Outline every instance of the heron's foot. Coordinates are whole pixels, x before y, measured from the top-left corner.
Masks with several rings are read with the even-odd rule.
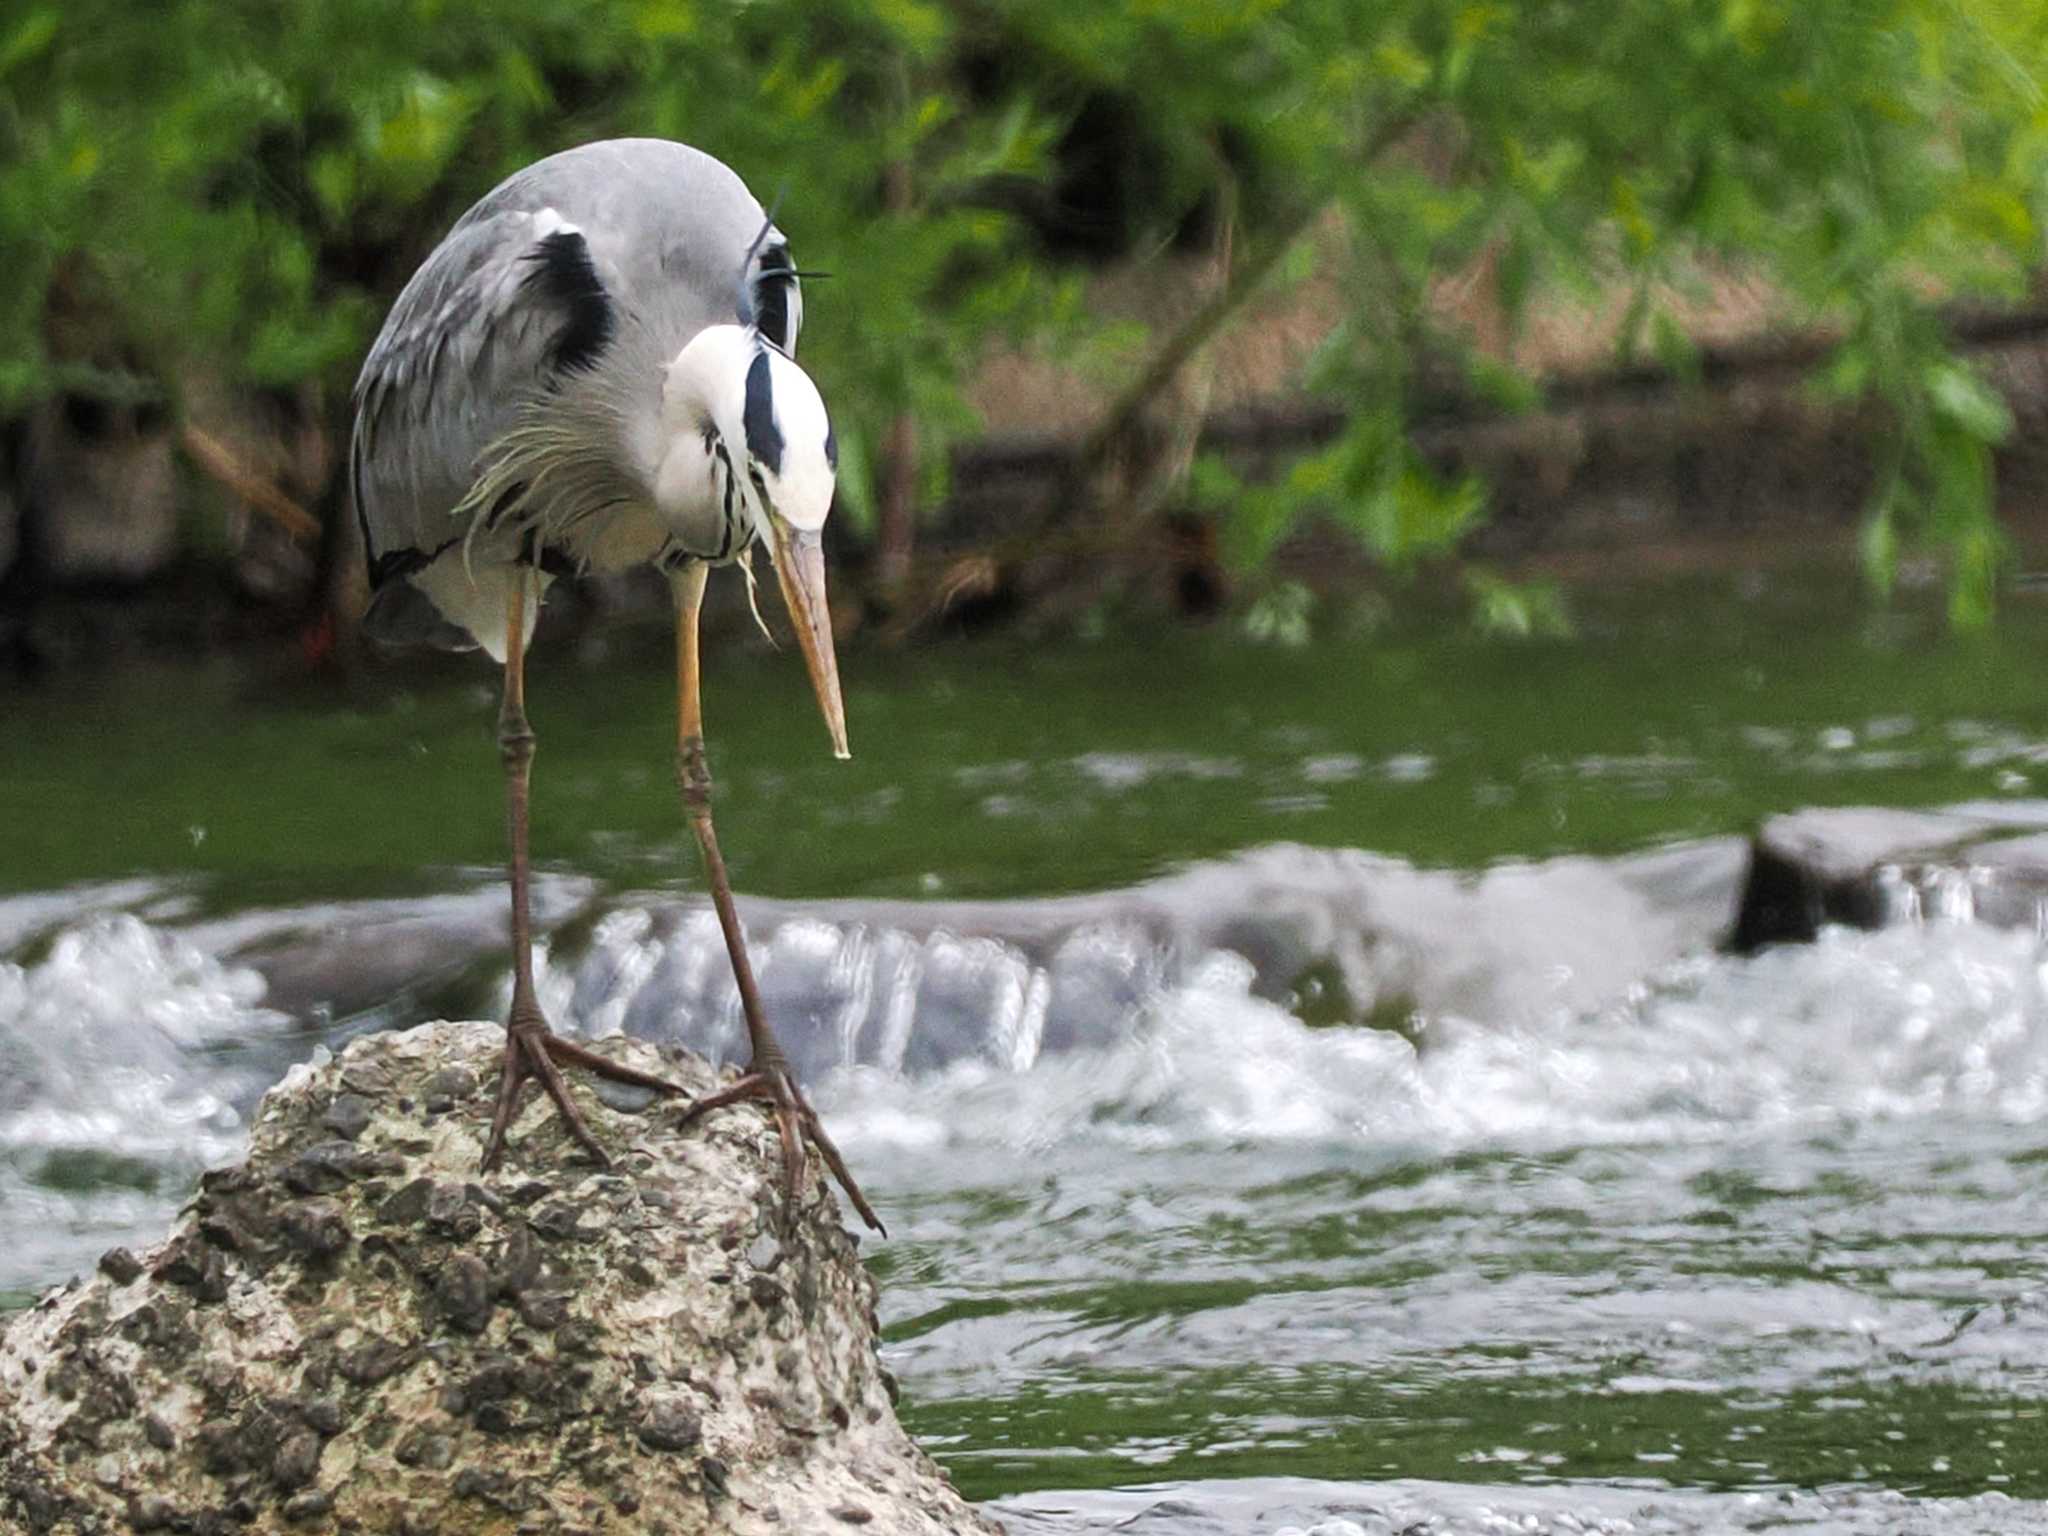
[[[516,1010],[508,1026],[500,1091],[482,1163],[482,1171],[494,1171],[503,1157],[506,1135],[529,1079],[538,1079],[576,1140],[600,1166],[609,1167],[610,1161],[568,1094],[561,1066],[581,1067],[607,1079],[675,1096],[686,1091],[677,1084],[616,1062],[591,1049],[553,1034],[538,1013]]]
[[[730,1087],[702,1097],[688,1107],[680,1122],[684,1127],[709,1112],[751,1099],[765,1102],[774,1116],[783,1152],[784,1220],[793,1224],[807,1163],[806,1142],[814,1146],[866,1225],[886,1237],[886,1230],[848,1169],[840,1153],[786,1068],[753,1070]]]

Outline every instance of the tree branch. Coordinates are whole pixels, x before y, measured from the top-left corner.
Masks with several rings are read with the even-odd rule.
[[[1079,445],[1076,465],[1082,474],[1092,472],[1115,441],[1129,428],[1148,403],[1171,382],[1180,369],[1239,312],[1294,246],[1336,199],[1335,188],[1323,188],[1288,216],[1255,256],[1233,272],[1228,282],[1166,341],[1135,379],[1120,392]],[[1359,154],[1361,168],[1370,164],[1411,129],[1419,114],[1412,108],[1391,114],[1371,135]]]
[[[257,512],[279,524],[295,540],[317,540],[321,523],[297,502],[239,460],[224,443],[189,422],[181,428],[180,441],[197,465]]]

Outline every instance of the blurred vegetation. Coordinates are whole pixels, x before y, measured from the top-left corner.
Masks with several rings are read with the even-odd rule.
[[[338,424],[355,368],[389,298],[459,210],[516,165],[578,141],[627,132],[683,138],[727,159],[766,197],[788,185],[782,217],[803,263],[830,269],[807,305],[806,350],[841,418],[846,508],[871,521],[879,444],[906,412],[916,423],[926,506],[942,494],[946,444],[975,428],[962,380],[998,339],[1111,350],[1140,398],[1262,288],[1318,274],[1343,296],[1303,385],[1353,404],[1347,429],[1268,485],[1239,485],[1219,463],[1202,465],[1194,495],[1222,511],[1227,555],[1254,567],[1309,513],[1325,515],[1395,562],[1450,544],[1486,512],[1486,487],[1437,475],[1403,430],[1419,396],[1446,381],[1509,410],[1539,402],[1542,387],[1448,327],[1426,302],[1431,278],[1480,263],[1511,322],[1545,291],[1632,294],[1617,348],[1685,372],[1692,346],[1672,307],[1714,263],[1733,263],[1772,282],[1803,321],[1839,334],[1814,388],[1883,413],[1883,460],[1866,543],[1873,571],[1891,572],[1903,540],[1931,536],[1948,554],[1958,617],[1984,615],[2003,552],[1992,512],[1991,450],[2010,426],[2005,404],[1953,350],[1943,317],[1958,303],[2020,301],[2038,265],[2048,149],[2048,9],[2024,0],[1629,0],[1599,8],[1486,0],[1143,0],[1114,8],[1091,0],[629,0],[598,7],[558,0],[178,0],[143,11],[109,0],[30,1],[0,25],[0,412],[61,389],[177,396],[194,372],[258,388],[315,383]],[[1215,298],[1177,337],[1091,327],[1079,282],[1091,264],[1175,247],[1230,252]],[[119,347],[67,345],[48,317],[59,289],[109,313]],[[1542,626],[1506,587],[1481,583],[1503,623]]]

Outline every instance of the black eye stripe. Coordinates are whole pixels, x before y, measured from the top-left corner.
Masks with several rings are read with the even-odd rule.
[[[748,452],[773,472],[780,473],[784,439],[775,418],[772,395],[772,375],[769,354],[764,347],[757,352],[746,376],[742,422]]]

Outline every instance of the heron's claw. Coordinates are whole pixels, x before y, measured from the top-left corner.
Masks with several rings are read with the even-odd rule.
[[[508,1029],[500,1091],[481,1167],[484,1172],[493,1171],[502,1160],[508,1131],[528,1079],[537,1077],[566,1123],[573,1138],[602,1167],[610,1167],[610,1159],[594,1137],[582,1115],[571,1100],[559,1064],[586,1069],[608,1079],[676,1096],[686,1091],[678,1085],[614,1061],[596,1051],[554,1035],[540,1018],[515,1016]]]
[[[832,1175],[869,1228],[886,1237],[886,1229],[872,1208],[815,1112],[785,1069],[752,1071],[731,1086],[698,1099],[685,1110],[680,1123],[684,1127],[711,1111],[751,1100],[765,1101],[775,1118],[783,1155],[783,1188],[785,1223],[793,1223],[807,1165],[806,1140],[815,1146]]]

